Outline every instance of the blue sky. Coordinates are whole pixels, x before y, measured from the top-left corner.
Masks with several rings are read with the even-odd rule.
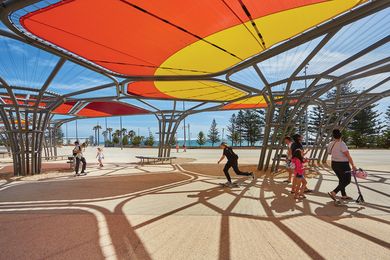
[[[315,74],[323,71],[389,34],[390,30],[390,19],[389,10],[385,10],[341,29],[338,33],[320,52],[310,63],[307,70],[307,74]],[[26,86],[40,88],[58,59],[54,56],[36,48],[0,36],[0,74],[10,85]],[[58,93],[63,94],[111,82],[107,78],[73,63],[67,62],[54,80],[49,89]],[[286,77],[291,74],[296,67],[316,45],[322,38],[318,38],[259,64],[268,81],[272,82]],[[220,129],[225,128],[233,111],[225,111],[223,112],[211,112],[192,115],[187,118],[185,122],[191,126],[192,139],[196,136],[199,131],[207,131],[214,117]],[[149,127],[153,133],[157,132],[157,119],[152,115],[145,116],[132,116],[122,117],[124,128],[134,130],[142,135],[147,135]],[[352,69],[389,56],[390,50],[390,44],[386,44],[361,58],[334,72],[333,75],[338,76]],[[231,76],[232,80],[257,88],[262,88],[261,82],[253,69],[247,69]],[[78,121],[78,126],[79,137],[86,137],[93,134],[92,127],[98,123],[105,128],[105,121],[103,117],[96,119],[84,119]],[[389,76],[390,72],[352,82],[355,89],[362,90]],[[85,95],[79,97],[96,97],[114,94],[114,88]],[[107,118],[108,126],[115,129],[119,127],[119,117]],[[382,113],[390,103],[390,98],[381,100],[378,110]],[[75,137],[75,123],[71,121],[68,125],[68,136]],[[153,102],[159,106],[166,109],[170,106],[170,102]],[[293,88],[300,88],[304,86],[304,81],[293,83]],[[389,83],[377,89],[381,91],[390,88]],[[182,127],[180,127],[178,133],[181,139],[183,132]],[[285,86],[280,85],[274,89],[282,90]],[[0,24],[0,29],[6,29],[4,25]],[[302,75],[303,71],[298,74]]]

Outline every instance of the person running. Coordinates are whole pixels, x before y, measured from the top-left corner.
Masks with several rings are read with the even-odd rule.
[[[225,175],[227,179],[226,186],[231,187],[233,186],[229,172],[229,169],[232,167],[234,171],[237,175],[247,176],[251,176],[254,181],[255,177],[255,176],[253,172],[241,172],[238,167],[238,155],[234,153],[233,149],[230,147],[224,142],[220,143],[220,148],[223,149],[223,153],[219,161],[218,160],[218,165],[225,157],[227,158],[227,162],[225,165],[223,170]]]
[[[302,152],[298,149],[296,150],[295,150],[292,156],[291,162],[294,166],[294,180],[292,190],[295,194],[295,199],[298,199],[307,198],[304,196],[304,192],[306,188],[307,182],[304,175],[304,165],[305,161],[302,155]]]
[[[293,174],[293,169],[291,163],[292,155],[291,148],[292,142],[293,144],[291,137],[287,136],[286,136],[284,140],[287,146],[287,151],[286,166],[287,170],[289,174],[289,175],[288,179],[283,182],[287,183],[291,183]]]
[[[99,163],[99,167],[103,167],[103,163],[102,162],[104,158],[104,156],[102,148],[98,147],[97,149],[97,153],[96,158],[97,158]]]
[[[336,202],[336,195],[340,190],[342,195],[341,199],[346,200],[351,200],[352,198],[347,195],[345,190],[346,186],[350,184],[351,180],[351,165],[353,170],[357,169],[349,152],[348,148],[345,143],[341,140],[342,134],[339,129],[334,129],[332,133],[334,140],[329,143],[327,149],[328,152],[331,156],[331,166],[333,170],[337,176],[339,180],[338,186],[332,191],[327,194]]]
[[[86,174],[85,170],[86,168],[86,161],[84,157],[83,158],[82,150],[81,146],[80,146],[78,141],[74,142],[75,146],[73,150],[73,155],[76,161],[75,172],[75,176],[79,176],[79,172],[78,174],[80,162],[81,161],[83,165],[82,164],[82,169],[81,174]]]
[[[296,150],[299,150],[303,158],[304,158],[306,154],[308,151],[305,152],[302,144],[303,138],[303,136],[299,134],[295,134],[292,136],[293,142],[291,145],[291,154],[294,154]],[[311,190],[306,187],[304,193],[311,192],[313,191]],[[292,188],[291,193],[293,193],[296,191],[293,189]],[[294,187],[294,183],[295,177],[293,181],[293,185]]]

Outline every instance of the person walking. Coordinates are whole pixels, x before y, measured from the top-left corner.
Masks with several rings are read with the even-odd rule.
[[[352,198],[347,195],[345,189],[351,182],[351,165],[353,170],[357,169],[349,152],[347,145],[341,140],[342,134],[339,129],[333,129],[332,135],[334,140],[329,143],[327,149],[328,152],[331,156],[331,166],[339,180],[338,186],[332,191],[327,193],[335,202],[337,193],[341,191],[342,196],[341,199],[346,200],[352,200]]]
[[[83,158],[82,150],[81,146],[80,146],[78,141],[74,142],[75,146],[73,150],[73,155],[76,161],[75,172],[75,176],[86,175],[86,171],[85,173],[86,167],[86,161],[84,157]],[[82,166],[81,174],[78,173],[80,164],[81,161],[83,165]]]
[[[103,167],[103,163],[102,162],[104,158],[103,149],[99,147],[97,149],[97,153],[96,158],[98,159],[99,167]]]
[[[223,170],[225,175],[227,179],[227,181],[225,184],[226,186],[231,187],[233,186],[229,172],[229,169],[232,167],[234,171],[237,175],[246,176],[251,176],[254,181],[255,177],[255,176],[253,172],[241,172],[238,167],[238,155],[234,153],[233,149],[230,147],[224,142],[220,143],[220,148],[223,149],[223,153],[219,161],[218,160],[218,165],[223,159],[224,161],[225,157],[227,158],[227,162],[225,165]]]
[[[291,145],[291,154],[294,154],[297,149],[301,154],[303,159],[308,151],[304,151],[303,144],[302,146],[303,136],[299,134],[295,134],[292,136],[293,142]],[[310,190],[306,186],[304,191],[305,193],[312,192],[312,190]],[[291,193],[293,193],[296,191],[293,189],[292,188]],[[294,180],[297,180],[294,178],[292,186],[294,186]]]
[[[291,162],[294,166],[294,180],[292,190],[295,194],[295,199],[301,199],[306,198],[304,194],[304,192],[306,188],[307,182],[305,178],[304,173],[305,168],[304,167],[304,163],[306,162],[302,155],[301,151],[297,148],[292,156]]]

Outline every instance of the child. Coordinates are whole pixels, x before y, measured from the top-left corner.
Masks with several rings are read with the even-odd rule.
[[[304,173],[304,169],[303,165],[305,162],[300,149],[298,149],[293,152],[291,161],[294,166],[294,176],[295,174],[292,190],[295,194],[295,199],[297,199],[306,198],[303,193],[304,193],[306,187],[307,181],[305,180]]]
[[[102,167],[103,167],[103,165],[102,160],[104,159],[104,155],[102,149],[103,148],[98,147],[97,150],[97,154],[96,158],[98,158],[99,166]]]

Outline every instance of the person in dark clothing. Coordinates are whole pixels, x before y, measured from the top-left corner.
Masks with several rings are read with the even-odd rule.
[[[254,173],[250,172],[241,172],[238,167],[238,155],[234,153],[233,149],[226,144],[227,143],[222,142],[220,145],[220,148],[223,149],[223,154],[218,162],[218,165],[225,157],[227,158],[227,162],[223,170],[227,180],[226,186],[232,186],[231,178],[229,173],[229,169],[232,167],[234,171],[237,175],[247,176],[251,176],[253,180],[255,177]]]
[[[292,136],[293,142],[291,145],[291,154],[294,154],[295,150],[299,150],[298,149],[302,151],[302,156],[303,156],[307,153],[303,151],[305,150],[304,149],[302,143],[303,137],[299,134],[295,134]]]
[[[80,162],[82,162],[82,169],[81,174],[86,174],[85,169],[86,171],[86,161],[84,157],[83,158],[82,150],[81,146],[80,146],[78,141],[74,142],[75,146],[73,150],[73,156],[74,156],[76,161],[75,170],[75,176],[79,176],[78,170],[79,171]]]
[[[299,150],[301,153],[302,157],[304,157],[308,151],[305,152],[302,144],[303,138],[303,136],[299,134],[295,134],[292,136],[293,142],[291,145],[291,153],[294,154],[296,150]],[[312,190],[311,190],[306,187],[304,191],[305,193],[312,192]],[[291,193],[293,193],[296,191],[292,190]],[[293,185],[294,187],[294,182]]]

